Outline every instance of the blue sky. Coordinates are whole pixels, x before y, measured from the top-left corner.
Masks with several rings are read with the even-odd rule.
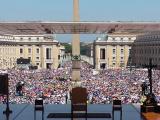
[[[79,0],[80,2],[80,15],[81,21],[160,21],[160,0]],[[72,21],[72,12],[73,0],[0,0],[0,21]],[[89,39],[91,38],[86,38]]]

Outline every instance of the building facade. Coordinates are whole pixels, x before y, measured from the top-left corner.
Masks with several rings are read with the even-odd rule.
[[[3,69],[17,67],[17,59],[20,58],[26,58],[30,59],[30,64],[39,68],[57,68],[59,64],[59,57],[61,52],[60,51],[60,46],[58,41],[54,39],[55,38],[51,35],[0,35],[0,69]]]
[[[128,66],[130,57],[131,46],[135,39],[136,39],[136,35],[128,34],[108,34],[108,35],[102,38],[96,38],[98,39],[94,41],[93,46],[93,52],[94,68],[99,69],[116,68],[124,68]]]
[[[138,36],[137,37],[137,38],[134,43],[132,47],[132,53],[131,51],[132,55],[131,53],[132,59],[132,64],[136,66],[137,67],[143,67],[145,65],[149,64],[149,59],[152,59],[152,63],[157,66],[160,67],[160,33],[158,32],[152,32],[150,33]]]

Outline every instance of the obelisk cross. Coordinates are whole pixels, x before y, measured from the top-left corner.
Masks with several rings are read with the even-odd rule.
[[[150,95],[152,95],[152,69],[157,67],[157,65],[153,65],[152,63],[152,59],[150,57],[149,61],[149,65],[146,65],[144,66],[148,68],[148,74],[149,82],[150,84],[149,83],[150,87]]]

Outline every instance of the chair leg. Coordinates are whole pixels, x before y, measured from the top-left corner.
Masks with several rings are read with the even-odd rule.
[[[42,120],[44,120],[44,111],[42,111]]]
[[[121,111],[120,115],[120,119],[122,120],[122,108],[121,110],[120,113]]]
[[[73,120],[73,110],[71,105],[71,120]]]
[[[112,120],[114,120],[114,110],[112,110]]]
[[[36,120],[36,111],[34,109],[34,120]]]
[[[86,112],[85,116],[86,120],[87,120],[88,116],[87,115],[87,106],[86,108]]]
[[[87,120],[87,113],[86,111],[85,118]]]
[[[72,120],[74,119],[74,115],[72,111]]]

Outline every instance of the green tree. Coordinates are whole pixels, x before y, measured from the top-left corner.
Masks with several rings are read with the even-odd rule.
[[[61,44],[65,47],[65,53],[72,53],[72,48],[71,44],[65,43]]]
[[[81,55],[86,55],[88,51],[88,48],[86,46],[82,46],[81,45],[80,50]]]

